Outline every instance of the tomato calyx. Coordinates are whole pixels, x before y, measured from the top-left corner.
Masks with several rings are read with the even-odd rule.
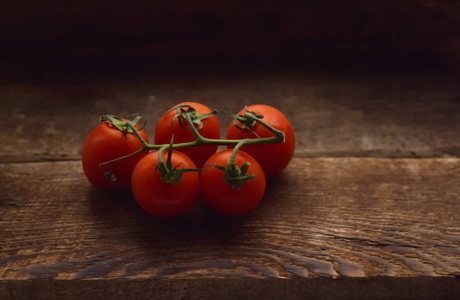
[[[172,122],[171,127],[173,128],[175,119],[178,119],[179,124],[182,128],[183,124],[182,123],[183,121],[184,120],[188,120],[187,115],[189,116],[192,123],[198,126],[196,129],[199,131],[203,128],[204,124],[203,126],[202,120],[212,116],[216,115],[217,111],[213,111],[210,113],[206,114],[198,113],[195,108],[194,109],[191,105],[185,104],[173,108],[165,113],[165,116],[170,113],[170,112],[175,110],[176,112],[173,118],[172,117]]]
[[[246,162],[239,167],[234,163],[229,162],[226,167],[220,165],[212,164],[206,164],[216,168],[224,172],[223,177],[224,181],[228,182],[235,190],[239,190],[244,183],[251,180],[255,179],[255,174],[246,174],[250,166],[250,162]]]
[[[171,161],[173,150],[173,136],[171,142],[168,146],[168,153],[166,161],[164,161],[163,156],[163,151],[167,148],[165,147],[160,148],[158,152],[158,163],[155,168],[155,172],[159,172],[161,176],[162,181],[166,183],[175,185],[179,183],[181,179],[184,172],[196,172],[201,170],[197,169],[184,168],[184,164],[182,163],[175,166],[172,165],[172,159]]]
[[[104,115],[99,118],[100,123],[101,122],[105,122],[113,126],[122,132],[126,138],[126,133],[134,133],[134,130],[128,125],[126,121],[119,117],[112,115]],[[141,114],[138,114],[130,123],[134,126],[136,125],[141,118]],[[145,127],[146,123],[145,123],[142,127],[137,130],[141,130]]]
[[[239,129],[244,130],[249,130],[259,138],[261,137],[251,128],[257,123],[256,119],[260,120],[264,118],[264,115],[255,113],[255,112],[247,110],[247,105],[245,108],[246,112],[244,115],[240,114],[236,114],[231,116],[234,120],[234,126]]]

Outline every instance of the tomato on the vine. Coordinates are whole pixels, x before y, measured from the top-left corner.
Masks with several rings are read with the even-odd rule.
[[[224,171],[215,166],[226,167],[230,157],[232,156],[232,150],[226,149],[216,153],[207,160],[200,175],[200,188],[206,202],[215,210],[223,214],[234,216],[244,215],[254,209],[260,202],[264,194],[266,186],[265,176],[260,166],[256,160],[246,153],[242,151],[238,151],[235,160],[236,166],[241,166],[248,161],[250,165],[247,170],[247,174],[253,174],[254,178],[243,183],[237,188],[233,187],[231,183],[227,182],[224,178]]]
[[[185,106],[193,107],[197,114],[206,115],[211,114],[212,110],[202,104],[194,102],[183,102],[172,107],[167,114],[160,118],[157,124],[155,132],[155,144],[169,144],[173,135],[174,135],[174,144],[190,142],[194,141],[196,138],[192,130],[183,116],[176,116],[177,113],[175,108],[182,106],[184,111],[190,111],[190,108]],[[201,119],[199,115],[196,124],[194,121],[194,127],[198,129],[201,136],[212,139],[220,139],[220,128],[218,118],[214,115],[210,115]],[[176,150],[185,154],[190,157],[197,167],[201,167],[208,158],[217,151],[217,146],[213,145],[208,145],[206,146],[181,148]],[[199,122],[201,122],[202,127],[200,128]]]
[[[136,135],[132,132],[124,132],[115,126],[110,120],[106,120],[97,125],[89,134],[84,144],[82,152],[82,167],[87,178],[92,184],[98,188],[106,190],[117,190],[128,186],[131,182],[131,175],[137,162],[147,154],[146,152],[140,153],[134,156],[102,166],[99,164],[128,155],[142,148],[142,144]],[[137,131],[148,144],[148,137],[143,129]],[[126,122],[129,120],[123,119],[118,119],[119,122]],[[136,124],[136,129],[141,128]]]
[[[243,116],[246,112],[246,109],[258,115],[263,115],[262,121],[276,129],[284,132],[285,136],[285,141],[281,143],[263,144],[259,145],[243,146],[241,149],[256,159],[261,166],[266,176],[271,177],[276,175],[286,168],[294,154],[295,144],[295,137],[293,129],[287,118],[278,110],[271,106],[260,104],[249,106],[238,113]],[[275,134],[262,125],[256,122],[250,129],[243,129],[239,128],[232,122],[229,126],[227,132],[227,139],[250,139],[271,137]],[[239,126],[243,128],[243,124],[237,121]],[[235,146],[226,146],[231,149]]]
[[[159,162],[159,156],[158,151],[153,151],[143,158],[136,166],[133,172],[131,186],[134,197],[141,208],[151,215],[161,218],[172,218],[183,214],[194,205],[197,199],[199,191],[199,176],[198,172],[184,172],[177,183],[174,184],[163,181],[161,173],[157,167]],[[183,169],[197,169],[192,160],[183,153],[176,151],[172,151],[171,160],[172,168]],[[164,152],[162,157],[166,162],[168,153]]]

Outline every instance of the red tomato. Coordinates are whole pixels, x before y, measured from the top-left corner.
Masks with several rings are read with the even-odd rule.
[[[160,171],[155,169],[158,163],[158,151],[153,151],[142,159],[136,166],[133,172],[131,185],[134,197],[142,209],[151,215],[161,218],[169,218],[178,216],[184,213],[193,206],[197,199],[199,191],[199,176],[198,172],[184,172],[178,184],[173,184],[164,182],[161,177]],[[196,169],[196,167],[192,160],[184,154],[177,151],[172,151],[171,161],[173,167],[180,166],[177,168]],[[163,152],[163,158],[166,162],[168,152]]]
[[[224,171],[212,166],[212,164],[225,167],[232,154],[232,150],[226,149],[216,153],[207,160],[200,175],[200,188],[206,202],[214,209],[219,212],[227,215],[236,216],[243,215],[254,209],[260,202],[264,194],[266,186],[265,176],[260,166],[254,158],[242,151],[238,151],[235,160],[238,167],[249,161],[250,165],[247,174],[254,174],[255,178],[251,180],[244,182],[239,189],[234,189],[231,184],[223,180]]]
[[[113,125],[106,122],[101,122],[89,134],[84,144],[82,152],[82,164],[84,172],[87,178],[92,184],[98,188],[106,190],[115,190],[123,188],[130,185],[132,171],[139,160],[147,154],[147,152],[143,152],[132,157],[100,167],[101,163],[109,161],[132,153],[142,148],[142,144],[133,132],[125,134]],[[143,130],[138,131],[147,143],[149,138]],[[113,182],[106,177],[109,172],[117,179]],[[135,128],[140,128],[137,124]]]
[[[241,149],[253,157],[258,161],[267,177],[271,177],[280,173],[289,163],[294,154],[295,144],[295,137],[293,129],[287,118],[277,109],[267,105],[260,104],[247,107],[248,110],[264,116],[261,121],[263,121],[276,129],[283,131],[285,134],[285,143],[278,143],[258,145],[244,146]],[[238,129],[233,122],[228,126],[227,139],[240,139],[257,138],[257,135],[262,138],[275,136],[272,132],[257,122],[252,128],[253,132],[248,129]],[[239,112],[240,116],[245,114],[247,110],[244,109]],[[235,146],[226,146],[231,149]]]
[[[155,144],[169,144],[174,133],[174,144],[181,143],[190,142],[195,140],[195,135],[184,118],[182,118],[179,124],[179,118],[174,119],[174,124],[173,119],[176,113],[176,110],[172,110],[158,121],[155,132]],[[210,146],[205,146],[176,149],[185,154],[191,158],[197,167],[201,167],[208,158],[217,151],[217,146],[212,145]],[[219,122],[216,116],[214,115],[201,120],[204,127],[198,132],[204,137],[214,139],[220,139],[220,129]],[[173,107],[173,108],[182,105],[191,105],[199,114],[208,114],[213,111],[203,104],[192,102],[184,102]],[[198,128],[197,123],[194,127]],[[188,111],[188,107],[184,109]]]

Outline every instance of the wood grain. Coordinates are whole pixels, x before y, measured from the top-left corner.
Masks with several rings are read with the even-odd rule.
[[[276,299],[460,299],[460,201],[460,88],[458,77],[421,74],[373,74],[368,77],[300,71],[273,70],[244,72],[172,72],[142,77],[117,74],[104,78],[98,74],[83,78],[78,74],[61,78],[57,75],[17,80],[5,77],[0,83],[0,200],[0,299]],[[280,177],[270,181],[262,204],[251,214],[242,218],[226,218],[210,210],[201,199],[189,214],[175,220],[163,221],[148,216],[137,206],[129,190],[112,194],[93,189],[83,175],[79,159],[83,142],[101,114],[110,113],[123,116],[140,111],[149,119],[146,129],[152,135],[157,119],[172,105],[187,100],[198,101],[220,110],[221,123],[226,124],[225,112],[236,112],[246,105],[262,102],[278,107],[291,121],[296,132],[297,146],[294,160]]]
[[[90,300],[97,299],[162,299],[166,300],[237,299],[261,299],[274,300],[283,298],[296,300],[309,298],[329,300],[342,299],[370,299],[374,300],[393,299],[434,300],[457,299],[460,292],[460,286],[458,279],[441,277],[405,278],[378,277],[373,279],[361,278],[344,278],[332,280],[323,278],[295,278],[287,280],[273,279],[267,279],[261,280],[249,278],[242,279],[175,279],[171,280],[151,279],[73,280],[53,280],[13,281],[0,281],[0,300],[21,299],[79,299],[83,297]]]
[[[225,112],[236,113],[246,105],[264,103],[275,106],[283,112],[293,124],[297,141],[296,156],[309,157],[333,156],[384,157],[458,157],[460,153],[460,87],[458,77],[408,74],[404,75],[386,74],[365,76],[361,75],[339,74],[334,75],[303,71],[272,71],[234,72],[172,72],[150,77],[137,77],[117,76],[102,78],[96,76],[87,78],[73,77],[57,79],[25,81],[6,80],[0,84],[0,126],[9,130],[0,130],[0,162],[13,162],[79,159],[83,142],[100,115],[109,113],[124,116],[134,113],[142,113],[150,120],[146,128],[151,138],[157,121],[165,111],[175,104],[188,100],[202,102],[214,109],[221,109],[220,118],[224,136],[229,119],[225,117]]]
[[[109,194],[94,190],[83,176],[79,162],[7,163],[0,166],[0,279],[13,282],[7,288],[32,279],[159,279],[163,280],[202,279],[246,279],[339,278],[410,277],[417,278],[454,277],[460,275],[459,201],[460,159],[310,158],[295,158],[282,176],[270,182],[266,195],[257,210],[243,218],[229,219],[212,212],[201,201],[188,215],[176,220],[164,221],[149,217],[138,207],[129,192]],[[458,291],[458,282],[446,281]]]

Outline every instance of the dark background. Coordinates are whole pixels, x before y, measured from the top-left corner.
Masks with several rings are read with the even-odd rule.
[[[7,75],[58,76],[65,74],[123,74],[144,72],[151,73],[178,70],[271,68],[301,68],[335,70],[410,71],[441,71],[458,72],[460,64],[460,3],[455,0],[436,1],[432,0],[375,0],[371,1],[359,0],[343,1],[339,0],[275,1],[216,1],[202,0],[185,2],[171,1],[54,1],[11,0],[3,3],[0,12],[0,65]]]

